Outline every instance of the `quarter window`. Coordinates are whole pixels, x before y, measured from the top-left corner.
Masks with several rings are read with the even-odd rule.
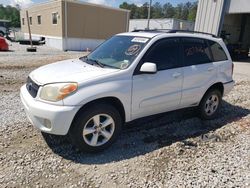
[[[179,57],[180,57],[179,52],[180,52],[179,41],[177,38],[173,38],[171,39],[164,39],[157,42],[153,45],[149,51],[145,56],[143,59],[143,62],[149,62],[156,63],[157,67],[157,70],[162,70],[180,67],[181,65]]]
[[[183,48],[184,60],[185,66],[196,65],[208,63],[212,62],[212,59],[209,48],[205,40],[197,38],[183,38],[182,40],[183,44]]]
[[[57,21],[58,17],[58,13],[52,13],[52,24],[57,24],[58,20]]]
[[[41,23],[41,15],[38,15],[37,18],[37,22],[39,26]]]
[[[208,41],[209,45],[211,49],[212,54],[214,59],[214,61],[223,61],[228,60],[228,59],[222,47],[216,42],[212,41]]]

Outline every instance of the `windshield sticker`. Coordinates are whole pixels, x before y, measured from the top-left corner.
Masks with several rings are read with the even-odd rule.
[[[124,62],[122,64],[121,62],[120,69],[126,69],[129,65],[129,61],[128,60],[124,60]]]
[[[132,39],[132,42],[143,43],[145,43],[150,39],[146,38],[136,37]]]
[[[139,44],[135,44],[131,46],[130,46],[125,53],[126,55],[131,56],[136,54],[140,51],[141,47]]]

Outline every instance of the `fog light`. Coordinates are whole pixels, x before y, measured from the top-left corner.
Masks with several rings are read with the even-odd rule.
[[[44,126],[49,129],[53,126],[51,126],[51,121],[47,119],[44,119]]]

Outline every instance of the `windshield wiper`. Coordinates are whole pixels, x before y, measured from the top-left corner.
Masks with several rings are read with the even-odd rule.
[[[98,66],[102,68],[107,67],[118,69],[120,68],[110,65],[101,63],[99,60],[91,59],[86,56],[79,58],[80,60],[85,61],[83,60],[88,61],[89,61],[93,62],[98,65]]]
[[[90,59],[86,56],[80,58],[79,59],[83,61],[84,60],[93,62],[99,66],[99,67],[103,68],[104,66],[104,64],[103,64],[99,61],[98,60]],[[93,64],[92,63],[92,65],[93,65]]]
[[[94,62],[102,68],[104,67],[104,64],[103,64],[99,61],[98,60],[90,59],[87,58],[87,60]]]

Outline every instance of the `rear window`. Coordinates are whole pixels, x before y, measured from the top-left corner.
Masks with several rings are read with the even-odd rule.
[[[185,66],[196,65],[208,63],[212,62],[212,59],[209,48],[205,40],[197,38],[182,38],[183,47],[184,53],[184,62]]]
[[[226,54],[221,46],[216,42],[212,41],[208,41],[209,47],[210,45],[211,51],[215,62],[216,61],[224,61],[229,59],[227,57]]]

